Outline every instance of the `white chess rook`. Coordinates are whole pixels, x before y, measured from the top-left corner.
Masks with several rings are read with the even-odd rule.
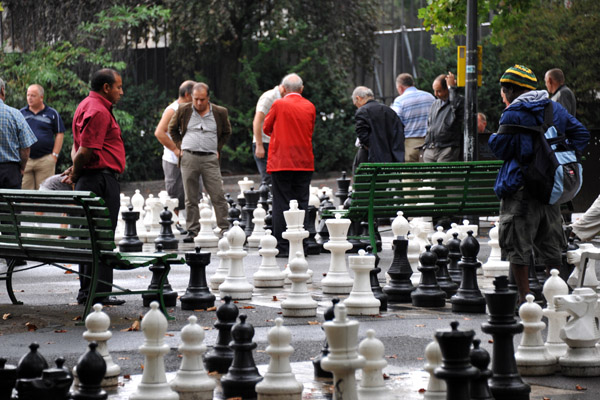
[[[370,271],[374,268],[375,262],[375,257],[371,255],[366,255],[364,250],[361,249],[358,256],[349,256],[350,268],[354,271],[355,276],[353,288],[348,298],[344,300],[348,315],[379,315],[380,301],[374,295],[371,288],[370,279]]]

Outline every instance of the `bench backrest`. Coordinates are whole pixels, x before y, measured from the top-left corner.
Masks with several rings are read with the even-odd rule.
[[[115,247],[113,230],[109,216],[109,212],[102,199],[91,192],[79,191],[39,191],[0,189],[0,253],[2,257],[13,257],[31,260],[57,261],[68,259],[72,262],[95,262],[104,253],[112,252]]]
[[[493,191],[494,183],[503,161],[479,161],[477,162],[416,163],[364,163],[358,168],[354,177],[351,211],[351,218],[363,217],[371,213],[375,217],[390,217],[395,215],[397,211],[403,211],[404,215],[412,217],[454,215],[498,215],[500,201]]]

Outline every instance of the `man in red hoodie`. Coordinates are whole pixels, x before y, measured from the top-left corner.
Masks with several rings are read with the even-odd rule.
[[[312,137],[314,129],[316,114],[315,106],[301,95],[303,88],[302,79],[296,74],[290,74],[282,79],[282,85],[284,89],[283,98],[275,101],[265,119],[263,127],[263,132],[271,137],[267,167],[267,172],[272,176],[272,194],[273,234],[278,242],[279,256],[288,256],[289,244],[281,238],[286,226],[283,212],[288,209],[290,200],[297,199],[300,209],[307,210],[308,206],[310,184],[314,167],[314,158],[312,144]]]

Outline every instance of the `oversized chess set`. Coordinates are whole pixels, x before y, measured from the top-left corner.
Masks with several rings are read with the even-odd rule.
[[[565,252],[565,270],[573,270],[565,281],[555,269],[549,278],[538,268],[530,268],[531,293],[515,315],[517,296],[507,263],[501,260],[497,228],[491,227],[486,245],[490,252],[485,263],[479,262],[478,226],[465,221],[445,232],[440,226],[434,231],[430,220],[415,218],[408,222],[400,211],[391,224],[392,233],[382,231],[382,250],[375,255],[366,242],[355,239],[361,228],[339,213],[333,218],[319,220],[319,208],[334,207],[325,188],[320,200],[313,191],[310,210],[300,210],[294,200],[285,215],[290,250],[287,259],[277,259],[276,241],[270,231],[268,192],[254,189],[246,179],[237,206],[229,196],[231,229],[220,238],[213,231],[214,221],[208,198],[201,204],[201,230],[194,245],[184,250],[187,266],[173,272],[164,297],[168,307],[187,310],[185,325],[175,332],[155,302],[146,299],[139,340],[133,347],[143,358],[143,371],[123,371],[111,350],[116,339],[110,329],[111,319],[120,309],[97,306],[86,319],[80,347],[82,356],[70,366],[59,356],[53,368],[44,360],[45,344],[26,343],[30,351],[19,358],[0,359],[0,399],[18,399],[292,399],[527,399],[545,395],[544,388],[526,383],[527,377],[554,376],[582,378],[600,376],[597,281],[594,264],[600,253],[593,244],[571,245]],[[173,226],[170,198],[146,198],[146,208],[139,192],[130,199],[123,198],[121,234],[116,241],[130,251],[140,251],[145,247],[180,249]],[[410,351],[401,340],[399,348],[390,349],[384,344],[412,327],[411,316],[437,312],[444,317],[430,328],[413,352],[420,354],[409,373],[390,354]],[[295,356],[306,341],[318,342],[320,350],[301,360]],[[164,358],[175,351],[179,356],[176,369],[167,369]],[[261,306],[271,318],[258,322],[252,312]],[[343,181],[336,195],[342,205],[349,192]],[[414,381],[400,388],[397,377],[403,375]],[[306,211],[310,221],[308,230],[303,227]]]

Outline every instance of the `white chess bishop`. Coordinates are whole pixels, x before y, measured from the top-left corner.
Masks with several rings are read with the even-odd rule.
[[[223,283],[219,287],[220,297],[223,298],[228,294],[234,300],[247,300],[251,299],[254,288],[247,280],[245,274],[243,260],[248,253],[242,249],[246,238],[244,231],[239,226],[239,221],[234,221],[234,226],[228,231],[227,236],[230,249],[227,253],[230,259],[230,265],[229,272]]]

